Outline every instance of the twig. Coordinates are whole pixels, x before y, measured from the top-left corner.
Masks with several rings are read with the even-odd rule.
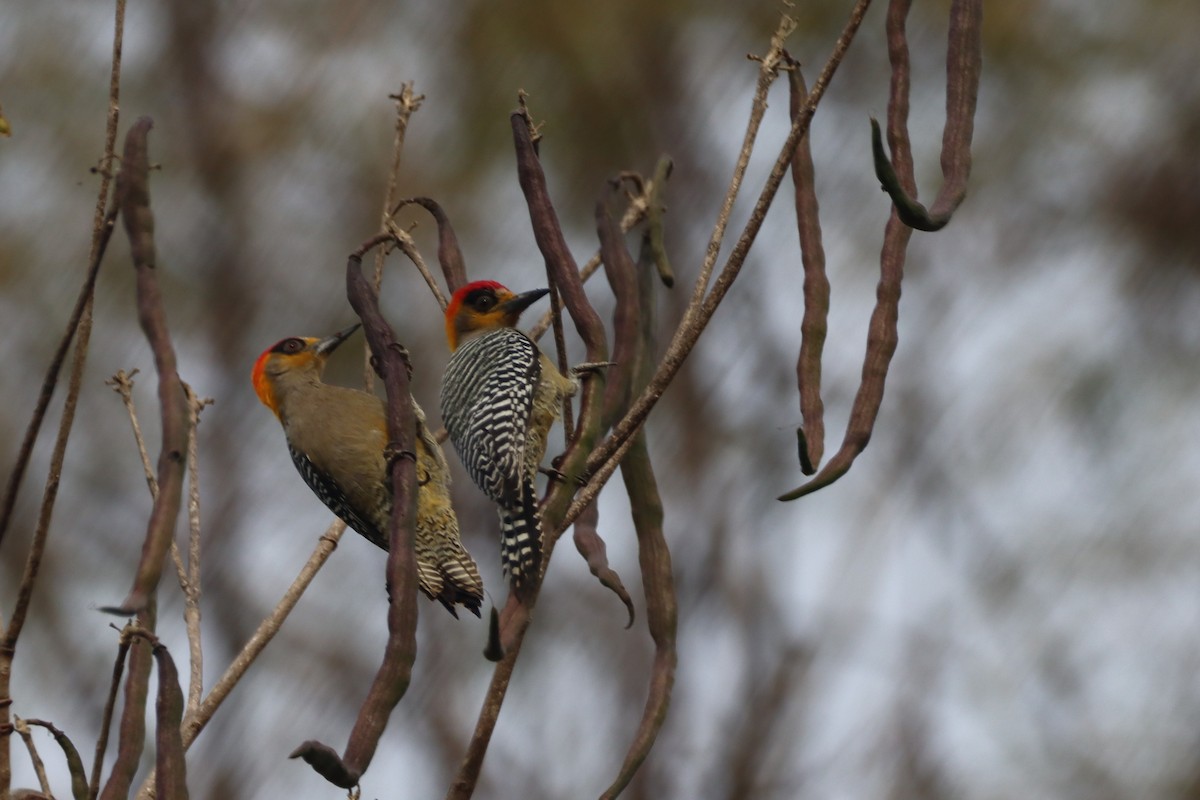
[[[158,498],[158,485],[145,443],[132,394],[134,384],[133,379],[139,371],[135,369],[127,373],[123,370],[119,370],[105,383],[121,397],[130,420],[136,446],[152,501]],[[186,596],[188,580],[187,570],[176,542],[172,539],[170,553],[179,583]]]
[[[385,226],[385,231],[394,238],[401,252],[409,258],[416,267],[443,311],[448,304],[448,300],[441,290],[436,279],[421,255],[411,235],[399,227],[393,220],[389,219]]]
[[[563,522],[568,524],[598,492],[628,449],[626,445],[631,435],[639,429],[680,368],[743,266],[750,247],[754,241],[791,160],[791,155],[808,126],[825,90],[851,43],[870,4],[870,0],[858,0],[801,113],[795,120],[740,237],[730,253],[720,274],[697,308],[693,307],[707,282],[712,268],[703,266],[690,304],[653,378],[622,420],[615,425],[612,433],[587,459],[587,474],[592,476],[577,496]],[[776,73],[782,66],[782,42],[778,34],[772,40],[772,49],[762,60],[760,75],[764,72]],[[720,241],[716,228],[723,229],[726,206],[733,205],[729,197],[714,229],[713,241],[719,251]],[[753,105],[765,104],[765,87],[761,79]],[[704,265],[716,257],[711,241]],[[736,181],[731,181],[730,192],[736,192]],[[752,109],[751,119],[762,114]],[[780,33],[790,26],[781,22]],[[749,147],[753,142],[747,140],[742,147]],[[742,153],[739,162],[749,154]]]
[[[77,336],[68,387],[37,522],[26,560],[12,613],[0,636],[0,796],[11,789],[10,717],[11,709],[11,676],[16,644],[23,626],[44,551],[67,443],[73,424],[92,327],[93,291],[100,264],[115,222],[116,202],[109,211],[110,179],[106,172],[101,179],[93,221],[93,231],[88,272],[67,328],[45,377],[33,416],[27,429],[0,507],[0,545],[8,528],[21,482],[32,454],[32,450],[73,335]],[[104,152],[105,164],[112,163],[117,131],[119,86],[125,4],[125,0],[116,0],[112,64],[110,73],[109,106]]]
[[[24,720],[14,716],[13,726],[15,730],[21,737],[25,744],[42,792],[48,797],[52,797],[52,792],[42,759],[40,757],[28,726]]]
[[[28,719],[23,721],[28,725],[42,727],[52,734],[64,755],[72,783],[72,795],[75,800],[88,800],[88,786],[83,764],[77,749],[66,734],[50,722],[38,719]]]
[[[198,399],[189,386],[182,384],[188,402],[189,430],[187,461],[189,484],[188,512],[189,524],[188,562],[185,567],[177,542],[172,538],[170,553],[185,602],[184,617],[189,643],[190,677],[188,705],[190,712],[199,702],[202,695],[202,674],[203,660],[200,631],[200,540],[198,446],[195,437],[201,410],[213,402],[210,398]],[[121,369],[105,383],[121,396],[128,415],[148,486],[153,500],[158,497],[158,486],[145,445],[132,395],[133,378],[137,373],[136,369],[128,373]]]
[[[119,640],[117,655],[114,663],[109,690],[102,715],[100,730],[95,749],[87,797],[92,800],[98,797],[100,780],[112,720],[130,645],[130,639],[123,630]]]
[[[180,726],[184,749],[188,749],[254,662],[278,632],[314,578],[335,549],[346,528],[342,521],[336,519],[319,538],[312,554],[270,614],[260,622],[258,627],[205,697],[197,709],[186,714]],[[142,782],[137,795],[138,800],[148,800],[153,797],[152,788],[156,776],[152,773]]]
[[[43,381],[39,397],[9,478],[0,510],[0,544],[2,544],[10,523],[18,492],[32,454],[32,449],[46,412],[68,350],[76,332],[85,325],[90,335],[92,301],[96,278],[114,226],[118,209],[115,203],[109,209],[109,195],[112,176],[108,169],[98,170],[101,178],[93,221],[93,232],[86,276],[63,336],[58,345]],[[116,0],[112,63],[110,75],[109,101],[102,163],[108,165],[113,162],[118,128],[120,74],[125,7],[125,0]],[[7,785],[6,762],[0,762],[0,788]],[[86,345],[81,349],[86,358]],[[1,744],[0,750],[8,750]],[[0,753],[0,761],[6,758]]]
[[[189,684],[186,713],[194,713],[203,698],[203,653],[201,633],[201,529],[200,506],[198,430],[202,410],[214,402],[211,398],[199,398],[185,382],[184,387],[188,405],[188,440],[187,461],[188,483],[188,520],[189,524],[188,557],[186,581],[182,585],[185,603],[184,616],[189,646]],[[177,552],[178,548],[173,541],[172,551]]]
[[[413,82],[402,83],[400,93],[388,96],[394,101],[396,114],[392,157],[381,211],[379,233],[388,232],[391,221],[391,210],[394,206],[401,164],[401,158],[408,125],[412,115],[420,108],[424,95],[416,95],[413,91]],[[380,248],[375,254],[372,284],[377,292],[381,289],[384,262],[387,250]],[[364,386],[367,392],[373,390],[375,376],[370,361],[371,355],[369,349],[364,348]]]
[[[566,375],[570,374],[561,312],[562,306],[560,297],[552,277],[548,276],[550,285],[550,310],[553,316],[553,330],[558,369],[561,374]],[[563,429],[568,440],[574,435],[573,405],[571,396],[564,396],[562,402],[562,408],[561,412]]]

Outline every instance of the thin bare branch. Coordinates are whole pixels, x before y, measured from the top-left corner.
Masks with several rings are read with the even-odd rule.
[[[203,653],[201,633],[201,529],[200,506],[198,428],[203,409],[214,402],[211,398],[199,398],[187,383],[183,384],[188,404],[188,444],[187,461],[188,483],[188,515],[189,529],[187,575],[182,587],[185,602],[184,616],[189,646],[189,684],[186,713],[195,713],[203,697]],[[179,550],[173,541],[173,552]]]
[[[188,510],[189,533],[188,562],[185,566],[177,541],[171,540],[170,554],[185,601],[184,616],[189,643],[190,669],[189,700],[189,713],[199,704],[202,696],[203,659],[200,630],[200,540],[198,446],[195,437],[201,410],[214,401],[208,398],[197,398],[189,386],[182,384],[188,406],[188,443],[187,464],[189,484]],[[132,394],[134,385],[133,378],[137,373],[136,369],[128,373],[121,369],[105,382],[121,397],[127,412],[152,500],[158,498],[158,485],[145,444]]]
[[[158,484],[141,429],[132,393],[134,385],[133,379],[139,371],[135,369],[127,373],[121,369],[105,382],[121,397],[129,418],[136,446],[152,501],[158,498]],[[170,554],[180,586],[186,597],[188,584],[187,569],[174,538],[171,543]]]
[[[87,797],[93,800],[98,797],[101,773],[116,703],[130,645],[130,637],[122,631],[116,658],[114,663],[109,690],[103,712],[99,735],[95,749]]]
[[[50,722],[38,719],[26,719],[24,724],[45,728],[54,738],[64,755],[72,783],[72,795],[75,800],[88,800],[88,787],[87,778],[82,761],[77,749],[66,734]]]
[[[278,632],[314,578],[335,549],[346,529],[345,523],[336,519],[319,538],[313,552],[297,576],[269,615],[260,622],[259,626],[211,689],[195,712],[188,711],[181,724],[182,741],[186,752],[254,662]],[[157,775],[152,771],[138,789],[137,800],[149,800],[154,797],[153,786]]]
[[[0,546],[10,523],[18,492],[60,371],[73,337],[76,341],[67,391],[35,531],[31,542],[12,614],[0,635],[0,796],[11,790],[11,676],[16,644],[24,623],[44,552],[51,517],[57,494],[66,444],[73,425],[92,326],[93,292],[98,271],[115,223],[117,202],[109,208],[111,179],[107,168],[102,173],[94,216],[88,272],[64,335],[50,364],[0,505]],[[119,92],[125,6],[125,0],[116,0],[108,111],[103,161],[106,168],[113,162],[119,114]]]
[[[92,300],[96,278],[115,224],[118,207],[114,202],[110,208],[111,165],[114,161],[119,115],[119,91],[125,8],[125,0],[116,1],[105,140],[101,163],[105,168],[97,170],[101,178],[93,220],[93,232],[86,276],[62,337],[48,367],[31,420],[27,428],[0,504],[0,546],[9,527],[17,495],[32,454],[32,450],[72,340],[80,327],[85,326],[90,335]],[[0,787],[7,786],[7,746],[0,746]],[[87,347],[76,349],[85,359]]]
[[[592,452],[587,461],[588,484],[579,492],[563,520],[568,525],[600,490],[628,449],[629,438],[639,429],[680,368],[743,266],[750,247],[754,241],[786,171],[801,136],[806,133],[813,114],[852,41],[870,4],[870,0],[858,0],[800,115],[795,119],[744,229],[710,291],[695,309],[696,299],[707,284],[711,269],[701,269],[691,303],[653,378],[622,420],[615,425],[612,434]],[[778,35],[772,39],[772,49],[761,60],[759,90],[755,96],[755,108],[766,101],[763,73],[775,74],[783,65],[782,41]],[[719,248],[725,206],[732,206],[732,199],[727,197],[705,260],[713,257],[712,242]],[[740,180],[735,169],[735,179],[731,181],[730,192],[735,193]],[[754,127],[753,119],[762,111],[752,110],[750,127]],[[743,148],[753,145],[749,135]],[[788,30],[788,25],[781,23],[780,31]]]
[[[14,717],[13,728],[21,737],[24,742],[40,786],[43,793],[48,797],[52,797],[52,792],[43,762],[38,752],[27,723],[18,717]]]
[[[392,209],[395,205],[403,148],[408,125],[413,115],[420,107],[426,96],[414,94],[412,81],[402,83],[400,93],[388,96],[394,101],[396,114],[392,156],[380,217],[379,233],[387,233],[392,225]],[[384,263],[387,253],[387,248],[380,248],[375,253],[372,284],[377,293],[381,290]],[[368,348],[364,348],[363,380],[365,391],[373,391],[375,374],[371,364],[371,354]]]
[[[393,220],[389,219],[384,229],[393,237],[402,253],[409,258],[416,267],[439,305],[444,310],[448,302],[432,272],[421,255],[411,235],[406,231],[400,228]]]

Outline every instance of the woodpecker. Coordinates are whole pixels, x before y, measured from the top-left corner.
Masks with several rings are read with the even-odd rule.
[[[527,335],[514,328],[522,311],[549,291],[541,288],[516,295],[495,281],[475,281],[456,290],[445,311],[446,334],[452,355],[442,380],[440,402],[443,420],[457,453],[475,484],[500,508],[502,568],[516,590],[537,577],[540,561],[542,531],[536,495],[535,476],[546,449],[548,432],[559,415],[563,399],[577,392],[578,381],[561,373]]]
[[[360,326],[356,325],[325,338],[292,337],[281,340],[260,355],[253,368],[252,383],[259,398],[281,422],[292,459],[305,482],[333,513],[372,543],[387,551],[393,497],[385,450],[388,440],[385,405],[380,398],[367,392],[323,383],[322,376],[328,356]],[[448,466],[441,449],[426,426],[423,411],[413,402],[417,423],[417,460],[418,488],[415,542],[419,587],[429,598],[438,600],[456,618],[455,604],[460,604],[479,617],[484,588],[475,563],[461,543],[458,522],[450,502]]]

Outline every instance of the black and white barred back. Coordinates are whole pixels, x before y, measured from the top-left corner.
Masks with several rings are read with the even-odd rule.
[[[534,481],[524,464],[526,435],[541,368],[539,349],[525,334],[513,328],[498,328],[464,342],[452,355],[442,381],[440,402],[443,420],[455,448],[474,483],[500,507],[502,566],[515,587],[522,585],[527,577],[535,576],[540,562],[541,532]]]

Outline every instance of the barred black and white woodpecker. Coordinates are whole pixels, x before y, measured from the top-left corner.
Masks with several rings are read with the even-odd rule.
[[[534,479],[546,448],[549,430],[559,416],[563,399],[578,391],[575,378],[564,376],[528,336],[514,327],[525,308],[549,292],[546,288],[515,294],[495,281],[475,281],[464,286],[454,293],[445,313],[446,337],[453,353],[442,380],[440,399],[442,417],[453,444],[471,479],[500,508],[502,565],[514,588],[520,588],[536,578],[540,564],[542,531]]]
[[[292,337],[280,341],[262,353],[253,367],[252,380],[257,396],[281,421],[291,456],[304,481],[330,510],[369,541],[387,551],[393,502],[385,449],[388,441],[385,403],[372,393],[323,383],[322,376],[329,355],[360,326],[356,325],[326,338]],[[418,488],[415,545],[419,588],[457,617],[455,606],[460,604],[479,617],[484,588],[476,564],[461,543],[458,521],[450,502],[448,466],[441,449],[427,427],[422,409],[413,401],[417,425],[417,466]]]

